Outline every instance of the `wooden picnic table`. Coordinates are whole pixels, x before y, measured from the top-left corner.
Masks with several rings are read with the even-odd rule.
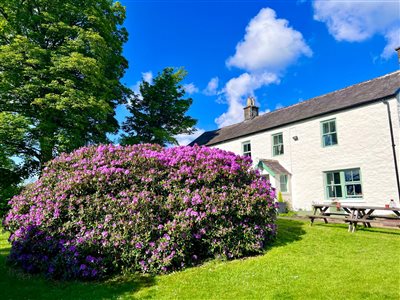
[[[349,223],[349,231],[354,232],[356,229],[358,223],[363,223],[364,227],[371,227],[371,223],[380,223],[384,220],[391,220],[396,226],[400,226],[400,208],[396,207],[390,207],[370,206],[366,206],[346,205],[347,209],[351,210],[351,214],[345,221]],[[393,212],[394,216],[388,215],[378,215],[372,214],[376,211],[380,211]]]
[[[358,223],[363,223],[364,227],[371,227],[371,223],[382,223],[382,221],[389,221],[392,223],[390,225],[400,226],[400,208],[396,207],[367,206],[356,205],[340,204],[341,205],[333,204],[313,204],[313,215],[309,215],[310,220],[312,225],[315,219],[323,219],[325,223],[328,223],[328,220],[343,220],[349,224],[349,231],[353,233],[356,229]],[[394,216],[388,215],[380,215],[372,214],[376,211],[389,211],[393,212]],[[328,209],[333,207],[337,208],[339,210],[336,212],[328,211]],[[336,216],[344,216],[341,219]]]

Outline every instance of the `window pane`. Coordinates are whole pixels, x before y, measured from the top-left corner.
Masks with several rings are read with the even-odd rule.
[[[283,135],[281,134],[279,135],[278,136],[279,143],[281,143],[282,145],[283,141]]]
[[[340,173],[338,172],[333,173],[334,175],[334,183],[336,184],[340,184]]]
[[[330,132],[336,132],[336,130],[335,121],[331,121],[330,123],[329,121],[330,127]]]
[[[327,184],[331,184],[331,183],[333,180],[333,174],[331,173],[327,173]]]
[[[341,186],[335,186],[335,191],[336,195],[335,197],[341,198],[342,196],[342,190]]]
[[[248,151],[248,146],[249,145],[245,144],[243,146],[243,151],[246,152]]]
[[[360,176],[359,169],[355,169],[353,170],[352,171],[353,177],[353,181],[360,181]]]
[[[332,145],[336,145],[338,143],[337,140],[337,135],[338,134],[335,133],[331,134]]]
[[[355,193],[356,195],[361,196],[362,196],[362,189],[361,184],[356,184],[355,186],[354,184]]]
[[[352,172],[351,170],[347,170],[349,171],[345,171],[345,181],[348,182],[349,182],[353,181]]]
[[[273,136],[273,144],[276,145],[278,144],[278,136]]]
[[[350,196],[356,195],[355,194],[354,185],[347,185],[346,187],[347,191],[347,195]]]
[[[329,133],[329,124],[327,123],[323,123],[323,134]]]
[[[331,137],[328,133],[328,135],[324,135],[323,137],[324,141],[324,146],[327,146],[332,145]]]
[[[287,175],[280,175],[280,188],[281,192],[287,192],[288,188],[287,190],[287,182],[288,178]]]
[[[333,187],[328,187],[327,189],[328,193],[328,197],[330,198],[334,198],[335,197],[334,192],[334,191]]]

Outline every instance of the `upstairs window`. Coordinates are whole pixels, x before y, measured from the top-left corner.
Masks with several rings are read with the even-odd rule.
[[[276,134],[272,135],[273,152],[273,156],[276,156],[284,154],[283,136],[283,134],[281,133]]]
[[[251,146],[250,142],[244,142],[242,145],[242,151],[244,156],[250,156],[251,158]]]
[[[333,120],[329,120],[327,121],[321,122],[322,130],[322,143],[323,147],[331,146],[334,145],[338,144],[337,134],[336,127],[336,121],[334,118]]]
[[[355,168],[357,169],[352,169],[335,171],[325,172],[326,180],[326,189],[328,198],[362,198],[363,194],[362,193],[361,177],[359,168]]]

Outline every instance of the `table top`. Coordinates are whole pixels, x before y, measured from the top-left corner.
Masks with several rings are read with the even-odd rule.
[[[396,211],[400,211],[400,207],[389,207],[389,208],[382,206],[369,206],[350,204],[342,204],[339,206],[338,206],[335,204],[313,204],[313,207],[317,208],[320,207],[320,208],[325,207],[334,207],[352,209],[370,209],[377,210]]]

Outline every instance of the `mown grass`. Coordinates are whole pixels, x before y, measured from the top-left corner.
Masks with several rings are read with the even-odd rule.
[[[275,243],[262,255],[246,259],[227,262],[212,261],[198,267],[167,275],[154,277],[135,275],[120,276],[106,282],[85,283],[73,282],[59,282],[49,281],[39,276],[28,276],[8,268],[4,263],[10,247],[6,240],[6,234],[1,235],[0,246],[0,299],[400,299],[400,231],[381,229],[362,229],[353,234],[347,232],[346,226],[341,224],[317,224],[311,227],[305,222],[286,220],[279,220],[279,234]]]

